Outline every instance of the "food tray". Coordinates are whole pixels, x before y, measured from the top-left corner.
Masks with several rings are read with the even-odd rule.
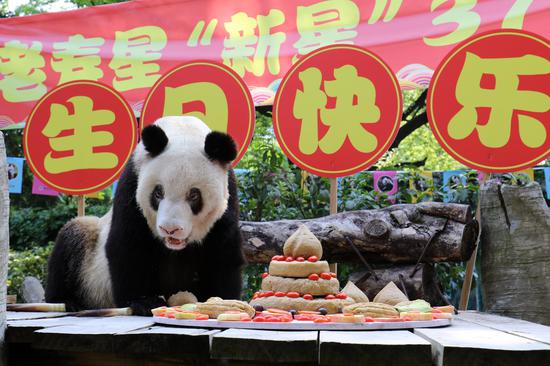
[[[344,323],[315,323],[311,321],[271,322],[258,322],[222,321],[218,321],[214,319],[204,320],[189,320],[160,317],[154,316],[155,323],[160,324],[184,327],[225,329],[229,328],[246,329],[279,330],[389,330],[402,329],[423,328],[442,327],[451,325],[452,319],[439,319],[428,321],[411,321],[389,322]]]

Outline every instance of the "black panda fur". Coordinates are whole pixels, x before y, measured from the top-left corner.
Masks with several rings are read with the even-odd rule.
[[[46,294],[46,302],[65,302],[69,310],[73,311],[98,307],[131,307],[135,315],[151,315],[150,309],[167,304],[165,299],[179,291],[191,291],[201,302],[214,295],[228,299],[239,299],[242,288],[241,268],[245,262],[242,250],[242,239],[238,223],[239,211],[236,180],[231,167],[227,175],[229,196],[227,208],[200,243],[191,243],[179,251],[168,250],[157,236],[153,234],[136,200],[136,193],[139,172],[131,158],[119,181],[111,213],[100,219],[91,217],[73,219],[61,229],[49,261]],[[112,297],[88,293],[83,290],[83,278],[105,275],[92,266],[92,261],[97,258],[98,242],[101,235],[106,235],[105,249],[108,265],[110,288]],[[155,132],[149,143],[156,146],[150,153],[153,159],[163,151],[157,147],[167,142],[157,143],[164,133]],[[230,159],[224,160],[219,149],[213,149],[219,155],[209,157],[223,165],[229,163]],[[106,229],[99,224],[99,220],[111,220]],[[214,141],[219,142],[220,136],[216,133],[210,133],[215,134]],[[204,148],[208,154],[208,143]]]

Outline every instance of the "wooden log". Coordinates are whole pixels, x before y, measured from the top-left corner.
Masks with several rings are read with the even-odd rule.
[[[0,132],[0,285],[0,364],[4,364],[4,340],[6,325],[6,300],[7,290],[6,286],[8,266],[9,244],[9,205],[8,178],[6,152],[3,134],[4,133]]]
[[[372,301],[379,291],[392,280],[410,299],[423,299],[436,306],[448,304],[448,300],[443,294],[441,285],[432,264],[420,264],[416,270],[414,265],[397,265],[386,268],[382,268],[374,269],[375,276],[369,271],[354,272],[350,276],[350,280],[366,293],[370,300]]]
[[[318,338],[318,332],[314,331],[298,331],[288,332],[240,329],[229,329],[217,334],[212,337],[211,354],[212,359],[243,361],[249,361],[253,364],[270,363],[305,363],[312,364],[316,363],[318,352],[317,340]]]
[[[345,238],[349,238],[364,256],[372,263],[416,263],[424,251],[427,243],[432,239],[422,258],[422,262],[461,261],[467,260],[473,251],[479,228],[467,205],[436,203],[437,202],[390,206],[382,209],[345,212],[309,220],[285,220],[266,222],[241,222],[241,229],[245,241],[244,250],[249,262],[266,263],[275,255],[282,254],[282,247],[287,238],[297,229],[300,224],[305,224],[322,242],[324,250],[324,258],[330,262],[345,261],[358,261],[358,256]]]
[[[550,242],[550,211],[542,195],[542,191],[538,183],[531,183],[526,186],[501,185],[495,182],[489,182],[484,186],[481,196],[482,233],[481,240],[481,265],[485,307],[487,311],[550,325],[550,313],[547,308],[550,303],[550,252],[548,243]]]
[[[431,347],[430,343],[408,331],[357,331],[353,332],[333,331],[321,331],[319,339],[320,346],[319,355],[319,365],[358,365],[381,366],[403,365],[414,366],[431,366]]]
[[[529,365],[550,365],[550,349],[549,345],[468,322],[456,318],[451,326],[443,328],[416,328],[413,333],[424,338],[432,344],[432,357],[434,366],[482,366],[493,365],[506,366]]]

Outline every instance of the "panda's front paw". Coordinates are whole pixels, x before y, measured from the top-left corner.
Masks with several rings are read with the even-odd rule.
[[[145,297],[130,302],[130,306],[133,315],[144,316],[152,316],[151,310],[155,308],[167,305],[165,300],[161,297]]]

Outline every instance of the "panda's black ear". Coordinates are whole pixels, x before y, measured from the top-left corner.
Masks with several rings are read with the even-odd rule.
[[[237,148],[235,143],[233,139],[227,134],[215,131],[208,133],[205,139],[205,147],[204,145],[205,152],[209,159],[213,161],[218,161],[224,165],[229,163],[236,158],[237,154]]]
[[[154,157],[162,153],[167,145],[168,141],[168,138],[165,133],[161,128],[156,125],[148,125],[143,129],[141,137],[142,137],[142,141],[146,151],[148,151],[151,156]]]

